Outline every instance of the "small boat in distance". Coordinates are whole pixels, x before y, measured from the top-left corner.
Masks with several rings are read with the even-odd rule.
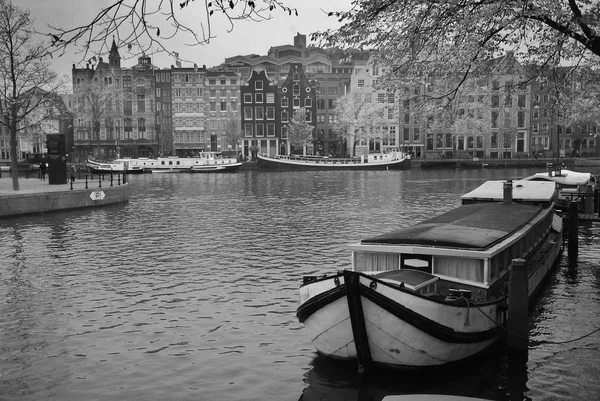
[[[222,172],[236,172],[242,164],[236,157],[223,157],[222,152],[216,152],[208,151],[199,153],[194,157],[174,157],[158,158],[154,167],[151,169],[152,173],[166,173],[189,172],[195,173]]]
[[[512,260],[519,258],[526,260],[528,272],[528,293],[530,301],[535,296],[561,253],[563,222],[554,212],[555,184],[550,182],[520,181],[489,181],[461,198],[461,206],[437,217],[393,232],[365,239],[349,247],[352,252],[350,269],[323,276],[306,276],[300,288],[300,305],[297,310],[297,317],[304,325],[311,342],[321,355],[342,360],[357,360],[361,368],[428,368],[459,363],[478,356],[489,349],[500,337],[500,328],[506,321],[506,295],[503,289],[508,280]]]
[[[338,158],[318,156],[278,155],[274,155],[270,156],[259,153],[257,155],[259,167],[263,169],[286,170],[358,170],[365,169],[378,170],[401,169],[408,168],[410,161],[402,152],[391,152],[389,153],[372,153],[358,157],[346,158]]]

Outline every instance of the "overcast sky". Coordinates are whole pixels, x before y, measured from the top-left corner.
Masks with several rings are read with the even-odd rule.
[[[226,57],[251,54],[266,55],[271,46],[293,44],[293,38],[297,33],[306,34],[308,41],[310,33],[339,26],[335,17],[327,17],[326,11],[347,10],[351,7],[351,0],[283,0],[287,7],[298,8],[298,17],[289,15],[281,11],[275,11],[273,20],[258,23],[245,21],[237,22],[231,34],[226,32],[227,25],[222,23],[222,19],[214,21],[213,28],[217,38],[211,40],[209,44],[194,47],[186,46],[181,39],[169,42],[169,50],[178,52],[185,66],[195,63],[209,67],[222,63]],[[13,0],[13,3],[22,8],[29,9],[37,30],[48,31],[48,24],[64,28],[89,23],[104,6],[116,0]],[[52,68],[60,74],[70,74],[73,63],[83,66],[82,55],[77,53],[78,48],[72,48],[69,54],[53,59]],[[184,12],[178,11],[181,18],[188,18],[187,24],[197,24],[198,14],[202,12],[203,3],[196,1],[189,4],[199,8],[188,7]],[[175,63],[175,58],[165,54],[158,54],[153,57],[153,63],[162,69]],[[121,57],[130,59],[122,60],[122,66],[129,67],[136,64],[137,56],[133,57],[124,49],[120,49]],[[162,20],[155,20],[156,25],[162,26],[162,33],[169,27],[162,16]],[[150,3],[156,3],[160,0],[149,0]]]

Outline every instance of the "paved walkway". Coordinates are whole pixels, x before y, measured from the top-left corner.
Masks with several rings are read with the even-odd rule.
[[[56,185],[50,185],[47,180],[41,180],[38,178],[29,178],[19,177],[19,191],[13,191],[12,178],[0,178],[0,196],[4,196],[24,194],[39,193],[63,191],[71,191],[71,183]],[[73,189],[85,189],[85,178],[75,180],[73,184]],[[88,179],[88,189],[95,189],[100,186],[97,178],[93,180]],[[110,178],[103,180],[102,182],[102,188],[110,187]],[[114,177],[112,185],[117,186],[117,177]]]

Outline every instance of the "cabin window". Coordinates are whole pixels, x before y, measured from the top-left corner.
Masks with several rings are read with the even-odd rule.
[[[398,269],[399,265],[399,259],[398,254],[388,253],[360,252],[354,252],[354,267],[356,271],[385,271]]]
[[[431,264],[432,264],[432,255],[405,254],[403,254],[401,258],[401,269],[409,269],[422,271],[428,273],[432,272]]]
[[[436,256],[434,259],[434,269],[436,274],[438,274],[460,279],[483,283],[484,281],[484,259],[472,259],[441,256]]]

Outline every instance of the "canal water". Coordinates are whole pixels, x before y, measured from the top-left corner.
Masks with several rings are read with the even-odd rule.
[[[317,356],[295,316],[302,275],[322,274],[349,267],[347,244],[442,213],[459,204],[458,197],[488,179],[518,178],[531,174],[533,170],[414,170],[391,172],[272,172],[244,171],[234,174],[197,175],[177,174],[130,176],[131,196],[129,203],[97,209],[0,220],[0,400],[20,400],[380,400],[389,394],[428,393],[463,395],[507,401],[516,387],[532,400],[600,399],[600,332],[572,341],[600,328],[600,223],[584,224],[580,230],[578,262],[569,264],[565,254],[534,307],[530,319],[530,360],[519,369],[509,369],[503,350],[495,350],[484,359],[455,370],[431,372],[379,372],[375,377],[359,378],[355,364],[333,362]]]

